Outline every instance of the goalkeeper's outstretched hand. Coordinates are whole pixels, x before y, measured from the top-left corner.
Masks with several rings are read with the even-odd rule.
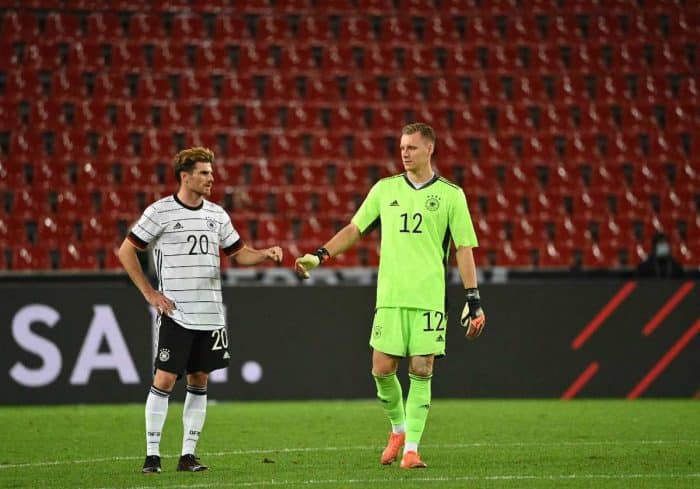
[[[295,271],[300,278],[307,279],[310,277],[309,272],[317,267],[330,257],[329,253],[325,248],[321,248],[312,254],[307,253],[303,256],[296,259],[295,264]]]
[[[466,302],[461,315],[461,324],[466,330],[466,338],[470,340],[476,339],[482,332],[485,326],[486,318],[483,309],[481,305],[479,292],[477,288],[466,289]]]
[[[320,259],[315,255],[306,253],[303,257],[297,258],[295,262],[295,270],[298,276],[304,279],[308,279],[310,276],[309,272],[320,265]]]

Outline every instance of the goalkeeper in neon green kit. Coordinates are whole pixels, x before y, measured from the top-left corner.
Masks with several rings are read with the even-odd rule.
[[[418,447],[425,425],[431,401],[431,382],[434,358],[444,356],[447,323],[445,280],[451,240],[455,244],[458,269],[466,291],[466,302],[460,319],[468,339],[475,339],[486,324],[477,286],[475,265],[472,250],[478,243],[462,189],[436,174],[430,163],[436,140],[434,129],[424,123],[413,123],[402,128],[400,147],[405,173],[380,180],[372,188],[351,222],[314,253],[298,258],[294,266],[301,277],[308,278],[311,270],[354,245],[360,237],[381,224],[381,245],[375,314],[370,339],[372,350],[372,374],[376,383],[378,397],[392,425],[389,441],[381,456],[381,463],[387,465],[395,461],[403,446],[401,467],[406,469],[427,467],[418,454]],[[396,374],[399,360],[408,356],[410,386],[405,405],[401,385]]]

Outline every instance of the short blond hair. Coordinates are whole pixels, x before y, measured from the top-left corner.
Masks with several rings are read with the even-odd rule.
[[[430,142],[434,144],[436,140],[436,134],[434,130],[430,125],[420,122],[415,122],[407,125],[403,127],[401,133],[407,135],[413,134],[419,132],[424,138],[429,140]]]
[[[181,178],[180,173],[183,171],[191,173],[197,162],[213,163],[214,157],[213,151],[208,148],[202,147],[191,147],[178,152],[175,156],[173,162],[173,167],[176,179],[178,183],[181,183]]]

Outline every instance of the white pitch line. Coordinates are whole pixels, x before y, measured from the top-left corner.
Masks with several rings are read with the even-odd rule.
[[[608,440],[604,441],[573,441],[532,443],[520,442],[486,443],[480,442],[457,444],[428,444],[420,445],[424,448],[444,449],[463,448],[482,448],[529,447],[609,446],[622,445],[658,445],[681,444],[700,444],[700,440],[643,440],[613,441]],[[249,455],[273,453],[303,453],[312,452],[380,450],[382,446],[360,446],[280,448],[238,450],[211,452],[200,452],[201,457],[217,457],[233,455]],[[81,464],[131,460],[141,460],[144,456],[120,456],[96,458],[73,460],[64,460],[8,464],[0,465],[0,470],[5,469],[48,466],[71,464]],[[162,455],[162,458],[175,458],[179,455]]]
[[[700,478],[700,473],[679,474],[675,473],[667,473],[665,474],[565,474],[543,475],[503,475],[481,476],[435,477],[411,477],[404,481],[417,482],[437,482],[498,481],[547,480],[551,481],[566,480],[615,480],[638,479],[685,479]],[[181,489],[219,487],[229,487],[233,488],[246,487],[269,486],[307,485],[330,484],[389,484],[398,482],[398,479],[386,478],[371,478],[366,479],[288,480],[272,480],[226,483],[213,483],[169,485],[168,489]],[[133,486],[125,488],[119,488],[103,487],[90,489],[151,489],[153,486]]]

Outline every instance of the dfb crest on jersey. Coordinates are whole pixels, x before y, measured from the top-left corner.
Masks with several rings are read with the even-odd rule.
[[[433,211],[437,211],[440,205],[440,200],[438,196],[434,195],[429,195],[426,201],[425,206],[427,210]]]
[[[213,232],[217,229],[218,222],[212,218],[208,217],[206,219],[206,225],[209,230]]]
[[[167,362],[170,358],[170,350],[166,348],[161,348],[159,352],[158,357],[161,362]]]

